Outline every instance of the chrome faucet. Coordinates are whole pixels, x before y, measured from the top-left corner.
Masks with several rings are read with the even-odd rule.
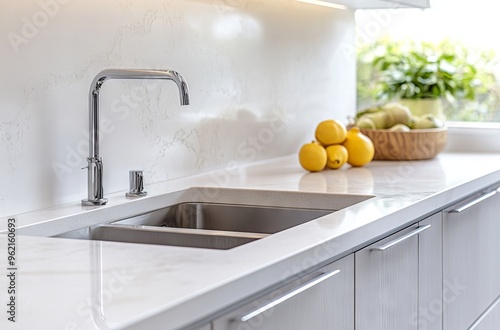
[[[90,88],[89,103],[89,157],[87,158],[88,164],[88,198],[81,201],[83,206],[97,205],[105,205],[108,199],[104,198],[103,187],[103,168],[102,159],[99,154],[99,120],[100,116],[99,109],[99,96],[101,88],[105,81],[112,79],[162,79],[174,81],[178,86],[181,105],[189,105],[189,93],[187,84],[183,77],[177,72],[170,70],[116,69],[106,69],[97,74],[93,80]]]

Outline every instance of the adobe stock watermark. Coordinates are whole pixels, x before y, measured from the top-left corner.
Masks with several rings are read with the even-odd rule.
[[[92,297],[87,298],[87,299],[76,306],[76,314],[80,317],[84,318],[88,324],[97,325],[101,328],[106,329],[109,327],[103,314],[103,306],[108,305],[119,297],[119,296],[137,277],[142,271],[143,267],[137,267],[133,272],[122,270],[120,271],[116,270],[111,272],[109,279],[103,283],[93,283],[99,291],[92,292]],[[83,329],[82,324],[75,321],[69,321],[64,328],[66,330],[74,330]]]
[[[47,26],[52,18],[53,18],[61,11],[61,5],[65,5],[71,2],[73,0],[39,0],[38,3],[39,9],[29,17],[25,16],[21,18],[22,26],[19,32],[10,32],[6,35],[13,50],[16,54],[20,52],[20,48],[22,45],[26,45],[39,34],[40,30]]]
[[[227,13],[231,13],[237,10],[243,6],[244,2],[247,2],[247,0],[213,0],[213,6],[215,10],[218,15],[224,15]]]
[[[148,92],[159,89],[160,82],[149,80],[143,85],[134,86],[129,94],[124,93],[112,101],[110,111],[112,116],[111,118],[101,115],[99,129],[99,143],[101,143],[105,136],[113,133],[116,129],[116,123],[127,120],[130,116],[130,112],[138,108],[140,104],[146,101]],[[89,130],[82,130],[82,139],[77,142],[75,146],[65,146],[66,153],[64,157],[64,161],[56,161],[52,162],[51,166],[59,181],[63,181],[65,176],[71,173],[75,170],[81,170],[82,164],[86,164],[86,160],[89,154]]]
[[[428,306],[424,307],[419,307],[419,311],[411,314],[409,323],[413,326],[418,326],[418,329],[424,330],[428,328],[429,324],[430,324],[437,320],[438,317],[443,314],[444,306],[451,304],[466,290],[467,290],[467,286],[460,284],[456,278],[451,282],[446,279],[443,282],[442,300],[437,298],[429,302]]]
[[[371,11],[369,13],[372,19],[366,22],[362,29],[358,29],[354,43],[344,42],[341,45],[341,50],[346,59],[355,59],[357,54],[357,49],[369,44],[380,36],[384,28],[388,27],[392,21],[394,15],[398,15],[401,12],[393,7],[388,9],[384,9]]]
[[[246,0],[220,0],[223,4],[232,7],[238,7],[242,6],[245,1],[248,1]]]
[[[400,163],[395,171],[391,169],[391,170],[384,171],[383,178],[384,176],[384,180],[388,186],[393,187],[397,186],[397,185],[402,183],[412,177],[416,170],[416,168],[412,162],[408,161],[398,161]]]
[[[266,126],[262,127],[254,134],[249,135],[237,145],[236,149],[238,155],[242,157],[245,162],[248,163],[255,161],[260,153],[264,151],[276,138],[276,136],[285,131],[292,121],[296,118],[296,114],[290,114],[283,110],[274,110],[271,117]],[[237,162],[234,159],[227,162],[226,166],[222,169],[211,173],[209,175],[217,187],[225,186],[229,185],[233,177],[237,176],[239,172],[239,167]],[[217,189],[208,189],[203,192],[208,197],[214,197],[217,193]]]

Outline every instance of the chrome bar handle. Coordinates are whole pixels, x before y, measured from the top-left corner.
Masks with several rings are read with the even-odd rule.
[[[480,316],[479,316],[467,330],[474,330],[479,327],[482,323],[483,320],[491,313],[500,302],[500,294]]]
[[[473,206],[493,196],[497,193],[499,192],[500,188],[499,188],[495,190],[484,194],[476,199],[458,208],[453,209],[448,212],[449,213],[460,213]]]
[[[369,250],[372,251],[384,251],[388,249],[393,246],[398,244],[413,236],[418,234],[426,230],[432,226],[429,224],[424,226],[417,228],[409,233],[389,242],[383,245],[379,246],[374,246]]]
[[[303,285],[296,289],[288,293],[284,294],[276,299],[257,309],[241,317],[240,320],[242,322],[246,322],[256,316],[272,308],[289,299],[310,288],[318,284],[339,273],[340,271],[339,269],[331,272],[324,273],[317,277],[307,282]]]

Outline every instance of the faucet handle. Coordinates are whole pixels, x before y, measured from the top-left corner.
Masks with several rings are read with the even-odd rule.
[[[142,190],[144,189],[143,182],[143,171],[141,170],[130,170],[129,173],[129,192],[126,193],[126,197],[142,197],[147,195],[147,192]]]

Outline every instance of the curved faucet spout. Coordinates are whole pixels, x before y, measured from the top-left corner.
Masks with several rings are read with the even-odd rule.
[[[92,82],[90,90],[90,97],[92,98],[94,94],[99,94],[101,87],[106,80],[115,79],[162,79],[174,81],[177,85],[179,90],[180,104],[183,105],[189,105],[189,93],[187,84],[183,77],[178,72],[171,70],[162,70],[140,69],[106,69],[96,75]]]
[[[108,201],[103,197],[102,176],[102,159],[99,154],[99,123],[100,119],[99,102],[100,91],[105,81],[112,79],[161,79],[174,81],[178,87],[180,102],[181,105],[189,105],[189,91],[187,83],[181,75],[175,71],[171,70],[130,69],[107,69],[98,73],[93,80],[91,84],[89,96],[89,157],[87,158],[88,164],[88,199],[82,200],[82,205],[104,205]]]
[[[181,75],[175,71],[171,70],[128,69],[106,69],[96,75],[92,82],[89,95],[89,119],[90,137],[89,146],[90,150],[89,157],[99,157],[99,97],[101,88],[105,81],[115,79],[161,79],[174,81],[177,85],[179,90],[180,104],[183,105],[189,105],[189,92],[187,83]]]

